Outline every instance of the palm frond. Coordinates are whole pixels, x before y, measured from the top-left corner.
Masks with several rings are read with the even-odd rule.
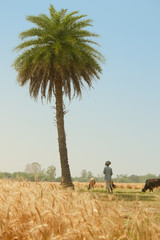
[[[19,36],[20,39],[23,40],[26,38],[31,37],[38,37],[43,36],[44,32],[45,34],[44,30],[43,30],[40,28],[32,28],[28,30],[20,33]]]
[[[19,51],[23,49],[25,49],[32,46],[36,46],[41,45],[43,48],[42,44],[44,44],[42,40],[43,39],[37,38],[39,39],[32,39],[24,42],[20,44],[16,47],[14,48],[14,52],[15,50]]]
[[[27,20],[30,22],[34,23],[35,24],[39,27],[46,30],[51,30],[52,26],[52,22],[51,22],[50,18],[49,18],[45,15],[43,14],[41,14],[37,16],[27,16],[26,19]]]
[[[51,3],[49,8],[50,16],[51,20],[53,18],[54,19],[56,12],[56,10],[52,4]]]

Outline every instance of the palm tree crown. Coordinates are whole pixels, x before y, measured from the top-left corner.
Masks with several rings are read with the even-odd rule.
[[[92,47],[93,44],[99,45],[90,39],[92,37],[97,37],[98,35],[83,29],[86,27],[91,26],[91,19],[84,19],[87,15],[78,15],[78,11],[67,14],[67,10],[56,11],[54,7],[51,4],[49,9],[50,13],[50,17],[43,14],[36,16],[29,16],[25,19],[37,25],[37,27],[23,32],[20,35],[21,40],[28,39],[15,48],[15,49],[22,52],[21,54],[14,63],[14,67],[18,72],[18,76],[17,80],[21,86],[22,86],[29,82],[29,95],[37,99],[40,90],[41,92],[41,98],[47,98],[50,102],[55,91],[55,80],[61,81],[63,91],[71,100],[71,89],[73,89],[73,96],[81,96],[84,83],[85,81],[89,87],[92,86],[92,81],[94,77],[99,78],[99,73],[101,73],[101,68],[98,61],[103,62],[103,57],[97,50]]]

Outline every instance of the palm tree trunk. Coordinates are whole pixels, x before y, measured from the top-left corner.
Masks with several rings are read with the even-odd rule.
[[[61,168],[61,174],[62,172],[63,181],[62,185],[65,187],[70,187],[74,188],[71,177],[70,170],[68,162],[68,156],[66,142],[66,138],[64,126],[64,108],[63,99],[62,84],[60,79],[57,79],[55,83],[55,90],[56,108],[56,120],[57,124],[58,140],[59,149]]]

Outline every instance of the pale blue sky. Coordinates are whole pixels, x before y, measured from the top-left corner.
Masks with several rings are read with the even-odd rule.
[[[72,176],[79,176],[82,169],[93,171],[94,175],[101,174],[106,160],[111,160],[115,178],[117,174],[145,174],[149,173],[160,174],[160,2],[156,0],[103,0],[99,1],[93,0],[80,1],[70,0],[26,0],[1,0],[0,7],[0,26],[1,32],[0,43],[1,47],[0,58],[0,112],[0,171],[23,171],[26,164],[37,161],[45,168],[53,164],[57,169],[57,176],[60,176],[60,167],[56,128],[54,122],[55,114],[52,107],[55,103],[42,105],[40,101],[35,102],[28,96],[28,89],[19,87],[16,81],[17,73],[10,67],[17,55],[12,50],[19,43],[18,34],[34,25],[25,21],[26,15],[37,15],[41,13],[48,13],[49,4],[52,3],[56,9],[66,8],[70,11],[79,10],[80,14],[87,14],[93,21],[93,27],[88,30],[101,34],[101,38],[97,39],[101,46],[100,50],[106,58],[106,63],[102,66],[103,70],[100,80],[94,83],[94,89],[85,91],[81,102],[77,98],[69,104],[65,99],[66,106],[69,111],[65,119],[69,160]]]

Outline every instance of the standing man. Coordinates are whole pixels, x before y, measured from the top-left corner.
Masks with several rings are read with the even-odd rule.
[[[106,181],[106,187],[109,193],[110,193],[110,189],[112,194],[113,192],[112,181],[111,176],[113,175],[112,168],[108,166],[112,163],[110,161],[106,161],[108,162],[105,162],[105,166],[103,172],[105,174],[104,178]]]

